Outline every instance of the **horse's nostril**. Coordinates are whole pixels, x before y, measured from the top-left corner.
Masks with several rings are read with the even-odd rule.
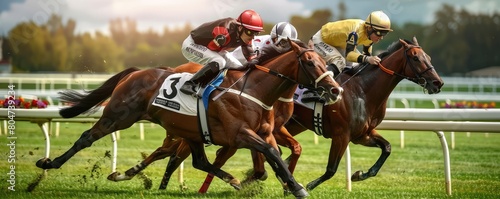
[[[339,89],[333,88],[331,90],[332,95],[333,94],[338,94],[339,91],[337,90]]]
[[[440,81],[434,80],[433,83],[434,86],[441,88],[444,84],[444,83]]]
[[[332,94],[340,95],[342,92],[342,88],[332,88],[331,90]]]

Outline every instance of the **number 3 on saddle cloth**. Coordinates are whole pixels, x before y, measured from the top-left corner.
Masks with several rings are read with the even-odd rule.
[[[198,121],[200,132],[205,144],[210,145],[212,144],[210,130],[207,123],[207,116],[208,102],[210,93],[216,89],[215,87],[221,85],[225,72],[222,72],[200,92],[203,94],[201,99],[183,93],[178,89],[194,75],[190,73],[179,73],[173,74],[167,77],[160,88],[158,96],[153,101],[152,105],[185,115],[194,116],[198,116]]]

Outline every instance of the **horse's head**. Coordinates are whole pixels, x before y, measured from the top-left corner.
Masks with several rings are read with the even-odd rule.
[[[305,44],[303,48],[289,39],[288,40],[290,43],[292,51],[296,54],[299,64],[299,69],[298,73],[297,82],[302,86],[316,91],[325,99],[327,104],[332,104],[336,102],[341,99],[341,95],[343,90],[338,83],[334,80],[332,71],[327,71],[325,62],[314,50],[305,48]]]
[[[418,84],[424,88],[424,92],[431,94],[439,93],[442,90],[440,90],[444,83],[441,78],[436,71],[431,63],[431,57],[425,53],[423,49],[419,45],[416,37],[413,37],[413,44],[409,44],[405,41],[400,39],[400,41],[403,45],[405,49],[405,53],[408,65],[414,77],[414,82]]]
[[[441,88],[444,84],[440,76],[439,76],[431,63],[431,59],[418,44],[417,40],[414,36],[412,42],[400,39],[400,40],[389,47],[389,50],[381,55],[383,58],[382,62],[379,66],[386,72],[409,80],[423,87],[424,92],[431,94],[439,93]],[[382,66],[386,63],[390,63],[388,65],[395,62],[397,66],[402,62],[401,68],[397,71],[392,71]],[[401,54],[397,53],[400,51],[404,52]],[[387,58],[383,56],[388,55]]]

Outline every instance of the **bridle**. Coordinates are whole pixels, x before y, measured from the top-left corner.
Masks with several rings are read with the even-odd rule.
[[[291,78],[278,72],[262,66],[258,65],[256,65],[256,69],[258,69],[262,71],[278,77],[281,78],[285,79],[295,84],[297,84],[304,88],[307,88],[311,90],[318,90],[317,84],[323,79],[328,76],[332,77],[333,79],[333,72],[329,71],[327,71],[318,77],[318,78],[314,79],[311,74],[307,73],[307,71],[301,58],[305,53],[310,51],[314,52],[314,50],[312,49],[306,49],[302,51],[295,57],[298,59],[300,69],[301,69],[306,76],[306,77],[309,81],[308,85],[305,85],[298,82],[298,81]]]
[[[408,51],[414,48],[421,48],[420,46],[416,46],[412,45],[412,46],[405,48],[403,52],[406,58],[406,60],[403,71],[405,71],[407,65],[409,65],[411,70],[415,75],[415,77],[410,77],[403,74],[397,73],[392,70],[388,69],[385,67],[380,63],[378,65],[380,69],[388,74],[393,75],[395,75],[413,82],[423,87],[427,84],[427,83],[426,79],[421,76],[429,70],[433,70],[435,68],[431,65],[430,65],[426,62],[423,63],[428,67],[426,69],[419,73],[418,72],[416,67],[415,67],[410,59],[410,56],[408,55]]]

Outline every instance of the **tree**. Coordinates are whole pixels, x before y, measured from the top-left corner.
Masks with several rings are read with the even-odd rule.
[[[43,70],[43,67],[46,63],[47,56],[47,52],[45,49],[47,31],[38,26],[33,22],[25,22],[19,24],[12,29],[9,33],[9,39],[12,46],[12,64],[14,72],[21,71],[26,72]]]
[[[322,10],[318,10],[314,11],[312,15],[310,17],[292,16],[290,20],[290,23],[294,25],[298,31],[299,39],[306,42],[318,31],[319,31],[322,26],[332,20],[333,15],[330,10],[326,9]]]

